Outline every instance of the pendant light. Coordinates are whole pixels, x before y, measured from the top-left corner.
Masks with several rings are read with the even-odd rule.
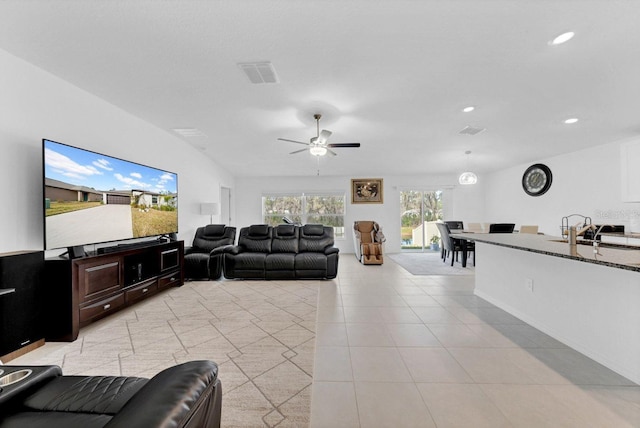
[[[477,175],[469,170],[468,165],[468,160],[470,153],[472,152],[467,150],[466,152],[465,150],[466,159],[465,172],[462,173],[459,177],[459,183],[462,185],[469,185],[476,184],[477,182]]]

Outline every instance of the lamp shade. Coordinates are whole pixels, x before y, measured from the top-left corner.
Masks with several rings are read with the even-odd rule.
[[[462,173],[459,177],[459,183],[462,185],[469,185],[476,184],[477,182],[477,177],[475,173],[468,171]]]
[[[217,215],[218,213],[218,203],[211,202],[209,203],[201,203],[200,206],[200,214],[203,215],[209,215],[210,217],[210,223],[214,222],[213,221],[213,215]]]
[[[214,215],[218,214],[218,205],[219,204],[211,202],[213,203],[201,203],[200,206],[200,214],[203,215]]]
[[[466,160],[466,164],[467,164],[465,172],[462,173],[459,177],[459,183],[462,185],[472,185],[477,183],[477,175],[469,170],[468,163],[469,156],[472,152],[468,150],[466,152],[465,150]]]

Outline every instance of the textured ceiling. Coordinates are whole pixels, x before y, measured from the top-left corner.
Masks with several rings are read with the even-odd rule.
[[[459,173],[465,165],[465,150],[472,150],[468,162],[473,170],[483,173],[640,134],[640,1],[495,0],[387,1],[358,0],[256,1],[93,1],[5,0],[0,3],[0,48],[5,50],[169,132],[174,128],[199,128],[207,137],[185,139],[239,176],[280,175],[316,175],[316,159],[307,153],[288,155],[302,146],[276,140],[280,137],[304,141],[316,135],[313,113],[323,113],[321,128],[333,131],[331,142],[361,142],[360,149],[336,149],[338,156],[320,158],[320,175],[382,175]],[[278,75],[279,84],[252,85],[236,64],[253,61],[271,61]],[[576,32],[574,39],[563,45],[549,46],[547,41],[568,30]],[[487,130],[475,136],[457,134],[467,124]],[[578,124],[566,125],[562,122],[568,117],[580,117]],[[460,111],[469,104],[477,107],[471,114]]]

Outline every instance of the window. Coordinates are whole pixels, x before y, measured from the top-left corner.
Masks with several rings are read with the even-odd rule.
[[[294,222],[303,224],[312,223],[316,223],[334,227],[334,238],[344,238],[345,234],[344,224],[345,206],[345,198],[344,194],[333,193],[311,194],[300,193],[294,194],[264,195],[262,199],[263,217],[263,221],[267,224],[274,226],[283,223],[283,217],[287,217]]]
[[[431,243],[434,236],[440,237],[435,223],[443,218],[443,190],[432,191],[414,190],[400,191],[401,229],[402,249],[423,250],[429,248]]]

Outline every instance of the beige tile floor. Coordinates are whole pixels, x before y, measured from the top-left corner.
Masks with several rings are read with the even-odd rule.
[[[474,275],[413,276],[387,258],[383,266],[361,266],[351,254],[340,258],[340,269],[337,281],[322,284],[319,291],[316,345],[312,395],[311,428],[335,427],[640,427],[640,387],[485,301],[473,295]]]
[[[473,295],[474,275],[413,276],[388,258],[382,266],[361,266],[352,254],[342,254],[338,278],[332,281],[246,281],[194,282],[165,293],[82,330],[80,340],[69,344],[51,343],[10,363],[21,364],[61,364],[65,373],[152,376],[163,368],[189,359],[208,358],[219,363],[224,384],[223,426],[394,427],[640,427],[640,387]]]

